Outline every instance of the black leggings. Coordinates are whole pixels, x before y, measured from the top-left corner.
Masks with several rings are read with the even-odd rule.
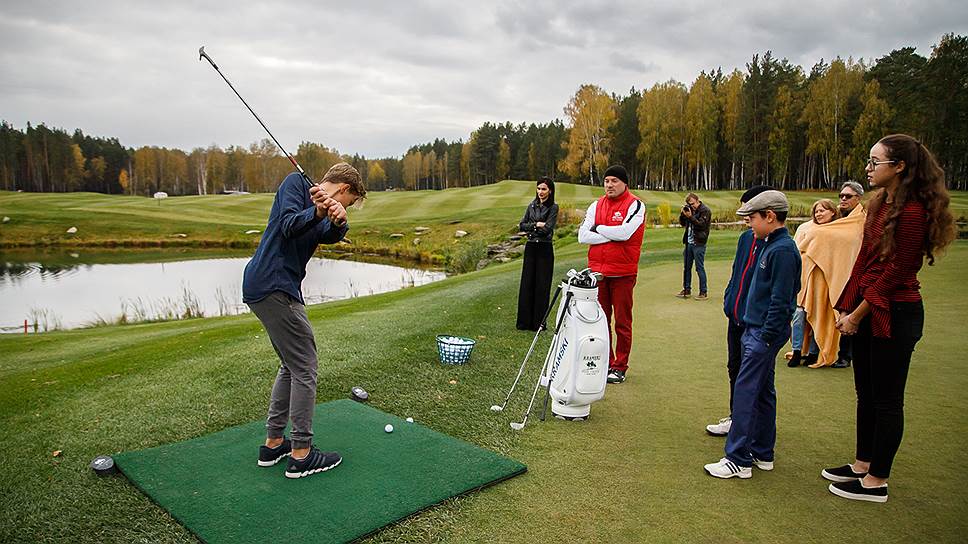
[[[524,330],[537,330],[548,308],[554,263],[554,256],[553,245],[549,242],[528,242],[525,246],[524,259],[519,289],[517,319],[516,328]]]
[[[862,321],[852,342],[854,379],[857,396],[857,436],[856,459],[870,462],[869,474],[879,478],[888,478],[894,458],[902,439],[904,418],[903,409],[905,387],[913,350],[922,335],[924,316],[923,304],[919,302],[895,302],[891,304],[891,339],[872,337],[869,315]]]

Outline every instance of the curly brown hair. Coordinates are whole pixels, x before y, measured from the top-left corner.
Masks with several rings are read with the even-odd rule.
[[[893,202],[886,203],[887,192],[883,189],[877,190],[870,200],[868,221],[873,220],[882,205],[890,206],[884,226],[883,233],[876,246],[882,261],[888,258],[896,251],[895,231],[898,217],[906,203],[911,200],[919,201],[926,209],[927,231],[923,248],[929,265],[934,265],[934,253],[943,251],[957,236],[954,219],[949,209],[950,197],[945,182],[944,172],[931,152],[915,138],[904,134],[894,134],[883,137],[879,142],[886,148],[889,160],[902,161],[905,166],[900,175],[900,179]]]

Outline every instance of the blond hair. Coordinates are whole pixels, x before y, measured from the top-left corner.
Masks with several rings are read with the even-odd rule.
[[[337,184],[344,183],[348,185],[351,192],[362,199],[366,197],[366,189],[361,176],[358,170],[346,162],[341,162],[332,166],[323,177],[321,182],[324,183],[328,182]]]
[[[822,207],[833,212],[834,216],[833,217],[835,220],[837,216],[837,209],[833,202],[829,199],[820,199],[813,204],[811,211],[811,218],[814,223],[816,223],[816,212],[818,207]]]

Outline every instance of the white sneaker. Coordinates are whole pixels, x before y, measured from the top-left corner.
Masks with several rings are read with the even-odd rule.
[[[757,468],[764,471],[772,471],[774,468],[774,462],[770,461],[765,461],[759,460],[754,457],[753,460],[753,465]]]
[[[751,467],[741,467],[724,457],[719,462],[704,465],[704,469],[712,476],[724,479],[734,477],[738,477],[742,479],[747,479],[752,477],[752,471]]]
[[[727,417],[720,419],[717,424],[706,425],[706,429],[707,433],[713,436],[725,436],[728,434],[731,427],[731,417],[727,415]]]

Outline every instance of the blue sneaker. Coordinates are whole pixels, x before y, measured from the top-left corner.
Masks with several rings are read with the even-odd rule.
[[[335,452],[323,452],[314,446],[310,450],[309,454],[304,459],[298,459],[290,457],[285,474],[286,478],[299,478],[311,475],[320,472],[324,472],[336,467],[341,463],[341,456]]]
[[[290,440],[284,437],[282,443],[278,446],[274,448],[270,448],[264,445],[260,446],[259,455],[258,466],[266,467],[275,465],[284,458],[291,455],[291,449],[292,451]]]

